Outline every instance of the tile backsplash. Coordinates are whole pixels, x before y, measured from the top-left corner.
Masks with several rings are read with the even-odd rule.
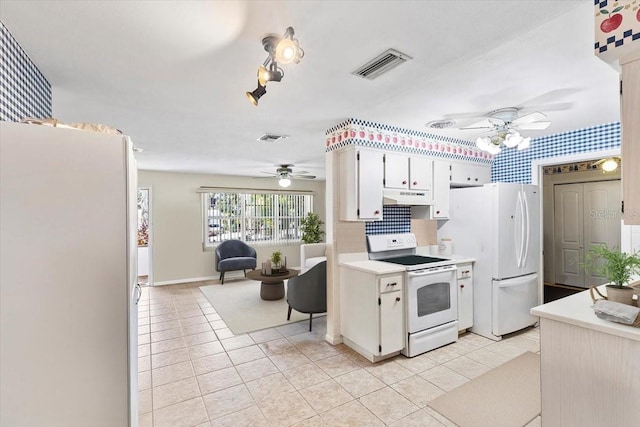
[[[383,220],[379,221],[370,221],[365,223],[365,235],[400,233],[407,233],[411,232],[411,206],[391,205],[385,205],[383,208]]]

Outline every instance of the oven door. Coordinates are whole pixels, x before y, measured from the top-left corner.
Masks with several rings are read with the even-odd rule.
[[[457,290],[455,281],[456,273],[456,265],[438,268],[421,270],[407,272],[407,284],[405,288],[407,305],[407,325],[408,333],[413,333],[444,324],[457,319]]]

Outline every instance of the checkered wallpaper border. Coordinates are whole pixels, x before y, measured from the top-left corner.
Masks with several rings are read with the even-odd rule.
[[[531,164],[533,160],[587,152],[618,148],[621,144],[621,129],[620,122],[616,122],[537,138],[532,140],[530,148],[523,151],[511,149],[503,150],[496,158],[492,168],[492,182],[508,182],[531,183]]]
[[[398,206],[388,205],[383,207],[383,220],[379,221],[375,221],[365,222],[365,234],[368,235],[402,233],[407,233],[411,232],[411,206]]]
[[[30,59],[4,25],[0,20],[0,121],[19,121],[26,117],[42,118],[51,117],[52,113],[52,96],[51,85]]]
[[[473,142],[439,135],[435,135],[424,132],[401,128],[353,118],[344,121],[325,131],[326,142],[326,151],[329,152],[353,145],[364,147],[442,158],[452,160],[460,160],[489,165],[493,162],[493,156],[478,149]]]

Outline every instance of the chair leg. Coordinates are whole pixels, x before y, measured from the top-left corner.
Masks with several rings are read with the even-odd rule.
[[[245,279],[246,277],[246,270],[243,270],[244,274]]]
[[[223,270],[220,274],[220,279],[222,286],[224,283],[224,274],[225,274]]]
[[[310,313],[309,318],[309,330],[311,333],[312,329],[312,313]]]
[[[288,309],[287,319],[289,322],[291,314],[292,310],[292,308],[289,304]]]

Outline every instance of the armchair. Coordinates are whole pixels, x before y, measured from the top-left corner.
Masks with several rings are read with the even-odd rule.
[[[309,331],[312,331],[312,317],[313,313],[324,313],[327,311],[326,292],[326,260],[316,265],[306,272],[298,276],[289,279],[287,285],[287,295],[288,311],[287,320],[290,320],[292,308],[301,313],[309,313]]]
[[[326,261],[326,243],[313,243],[309,244],[300,244],[300,259],[301,264],[300,268],[302,274],[317,264],[323,261]]]
[[[221,284],[224,284],[224,276],[227,271],[243,270],[246,276],[246,269],[255,269],[257,265],[257,255],[255,249],[249,246],[241,240],[226,240],[216,247],[215,252],[215,263],[216,271],[220,272],[220,278]]]

